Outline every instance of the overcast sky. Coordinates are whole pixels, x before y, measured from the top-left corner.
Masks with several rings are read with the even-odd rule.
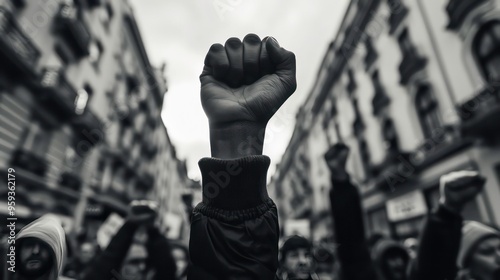
[[[294,52],[297,59],[297,76],[298,86],[296,92],[281,108],[268,125],[264,153],[270,157],[272,161],[269,173],[273,173],[289,141],[294,128],[295,114],[312,87],[317,71],[328,45],[335,35],[349,1],[345,0],[318,0],[314,1],[296,0],[193,0],[186,1],[173,0],[129,0],[133,6],[142,36],[152,64],[156,66],[167,63],[166,73],[169,90],[165,99],[162,115],[170,137],[177,149],[179,158],[187,160],[189,178],[197,179],[201,177],[197,164],[200,158],[210,156],[209,143],[208,123],[201,106],[199,95],[200,86],[198,77],[202,70],[204,58],[210,46],[214,43],[223,43],[230,37],[237,37],[241,39],[248,33],[255,33],[261,37],[274,36],[283,47]]]

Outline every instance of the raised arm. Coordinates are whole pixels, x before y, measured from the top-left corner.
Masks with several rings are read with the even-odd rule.
[[[201,85],[201,99],[204,110],[209,120],[212,157],[201,159],[199,163],[202,174],[203,201],[195,207],[191,226],[190,253],[193,265],[188,275],[189,280],[232,279],[274,279],[278,264],[278,247],[279,229],[276,205],[267,195],[266,176],[270,161],[262,152],[266,125],[271,117],[295,90],[296,86],[295,73],[295,58],[294,54],[280,47],[276,40],[271,38],[260,39],[257,35],[249,34],[241,41],[236,38],[229,38],[224,45],[213,44],[206,57],[203,71],[200,77]]]
[[[457,259],[460,248],[463,221],[462,212],[467,203],[473,200],[482,189],[486,180],[475,171],[459,171],[447,174],[441,177],[440,182],[440,199],[438,208],[429,214],[424,224],[424,227],[420,237],[419,248],[416,260],[411,266],[410,273],[410,279],[415,280],[430,280],[455,279],[458,270],[457,265]]]
[[[363,215],[360,195],[357,189],[351,182],[345,167],[349,152],[348,146],[341,144],[336,144],[330,148],[325,155],[325,159],[331,173],[331,180],[332,186],[330,192],[331,210],[332,212],[335,236],[337,244],[337,253],[344,279],[349,280],[373,280],[377,279],[365,236],[365,231],[363,221]]]

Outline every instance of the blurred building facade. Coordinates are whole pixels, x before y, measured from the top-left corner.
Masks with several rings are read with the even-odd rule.
[[[158,199],[162,210],[180,214],[178,210],[182,205],[179,190],[190,186],[184,164],[176,158],[175,151],[160,116],[167,86],[162,69],[151,67],[131,6],[125,1],[63,0],[25,1],[1,0],[0,5],[0,56],[0,168],[7,179],[6,169],[11,167],[15,169],[16,183],[16,216],[20,219],[18,226],[47,212],[56,213],[64,219],[71,230],[82,231],[90,238],[94,237],[97,229],[110,212],[126,215],[128,203],[134,199]],[[0,213],[5,216],[7,195],[3,188],[0,200],[3,206]],[[183,226],[187,228],[187,218],[182,214]]]
[[[368,233],[380,232],[401,239],[417,235],[424,215],[438,204],[440,175],[462,169],[475,169],[488,178],[484,192],[465,210],[465,218],[500,224],[500,150],[498,129],[500,122],[500,0],[438,0],[434,1],[384,0],[352,0],[347,10],[337,35],[329,46],[317,75],[316,82],[298,115],[294,135],[270,184],[270,191],[280,209],[280,217],[285,221],[300,218],[309,218],[314,239],[328,238],[331,233],[328,194],[330,188],[329,175],[323,156],[330,145],[342,141],[350,147],[351,151],[348,167],[354,181],[359,185],[363,198]]]

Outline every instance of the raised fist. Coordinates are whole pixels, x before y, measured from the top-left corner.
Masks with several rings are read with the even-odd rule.
[[[152,226],[157,216],[158,206],[157,202],[146,200],[135,200],[130,203],[129,208],[129,212],[127,218],[128,221],[139,225]]]
[[[339,179],[347,179],[348,177],[346,170],[346,164],[349,154],[349,147],[342,143],[338,143],[332,146],[331,146],[329,150],[325,153],[324,157],[332,176],[333,177]]]
[[[225,126],[232,123],[248,122],[265,125],[278,109],[296,89],[296,67],[294,54],[280,47],[277,41],[271,37],[266,37],[263,41],[256,34],[248,34],[242,42],[237,38],[231,38],[227,40],[224,46],[217,44],[212,45],[205,59],[205,66],[200,77],[201,85],[201,99],[203,107],[211,126]]]
[[[440,179],[440,203],[448,209],[458,214],[460,214],[467,203],[473,200],[483,189],[486,179],[480,176],[477,171],[470,171],[465,170],[454,172],[444,175]]]

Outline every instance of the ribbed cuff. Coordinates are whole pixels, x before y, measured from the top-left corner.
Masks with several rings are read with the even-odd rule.
[[[461,215],[454,212],[450,210],[441,204],[440,203],[436,209],[435,209],[433,214],[438,218],[444,221],[453,221],[461,223],[461,222],[463,219]]]
[[[240,210],[249,209],[260,206],[269,199],[266,186],[267,171],[270,164],[270,159],[266,156],[250,156],[246,157],[228,160],[213,158],[203,158],[198,163],[202,174],[203,204],[210,207],[225,210]]]

